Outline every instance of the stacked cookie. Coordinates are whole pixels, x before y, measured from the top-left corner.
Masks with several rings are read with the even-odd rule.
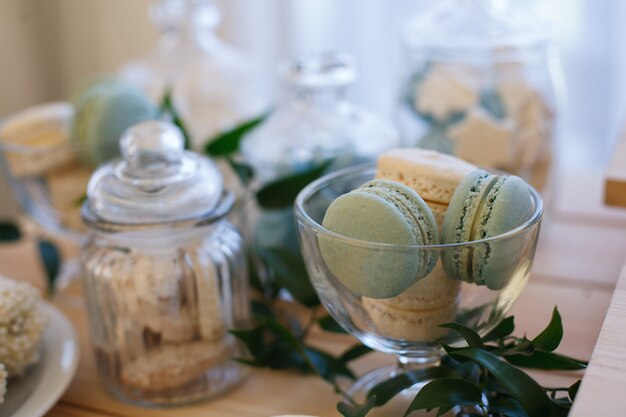
[[[453,321],[456,311],[460,282],[448,277],[439,259],[433,270],[424,278],[416,282],[400,294],[392,298],[378,299],[363,297],[363,303],[373,321],[382,335],[393,338],[425,341],[440,337],[446,330],[437,327],[438,324]],[[466,175],[475,170],[475,166],[457,158],[436,152],[417,149],[395,149],[383,154],[378,161],[376,177],[404,184],[418,193],[424,200],[433,213],[440,231],[443,226],[444,217],[455,190]]]

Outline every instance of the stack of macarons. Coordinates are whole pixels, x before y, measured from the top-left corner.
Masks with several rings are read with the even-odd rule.
[[[378,159],[376,179],[336,199],[328,208],[323,221],[324,228],[349,237],[366,241],[399,245],[429,245],[467,242],[501,234],[518,226],[531,217],[532,203],[528,186],[518,177],[491,174],[455,157],[421,149],[396,149],[387,152]],[[504,285],[503,276],[511,275],[510,264],[498,259],[498,254],[479,250],[456,251],[452,250],[402,250],[397,247],[387,249],[347,244],[337,239],[320,239],[320,251],[329,269],[344,286],[362,297],[363,304],[380,334],[390,338],[417,341],[430,341],[444,335],[446,331],[437,324],[453,321],[456,313],[461,280],[497,290]],[[466,268],[471,263],[475,268]]]

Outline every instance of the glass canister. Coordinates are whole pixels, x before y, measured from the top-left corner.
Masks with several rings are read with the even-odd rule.
[[[155,48],[146,55],[124,65],[120,70],[120,77],[140,87],[157,103],[161,102],[167,87],[171,88],[173,101],[191,134],[193,149],[200,150],[208,139],[240,122],[257,116],[266,110],[268,96],[253,64],[240,52],[220,39],[215,32],[220,20],[220,11],[213,0],[160,0],[150,7],[149,14],[152,21],[162,35]]]
[[[442,0],[408,23],[403,42],[405,60],[401,96],[400,121],[405,143],[456,155],[473,163],[518,174],[528,180],[538,189],[542,189],[550,170],[553,148],[554,120],[556,113],[555,83],[558,85],[552,48],[545,26],[528,11],[528,6],[509,0]]]
[[[89,181],[87,201],[83,205],[82,215],[92,234],[83,251],[82,266],[90,322],[92,343],[95,349],[99,373],[106,387],[118,398],[137,405],[160,406],[191,402],[217,395],[239,382],[246,372],[230,358],[243,355],[228,329],[244,325],[249,316],[246,266],[241,235],[226,218],[233,205],[234,198],[231,192],[224,189],[221,175],[213,162],[195,153],[183,150],[183,136],[177,128],[169,123],[150,121],[135,126],[126,131],[120,141],[122,157],[101,166]]]
[[[278,67],[278,73],[283,85],[281,101],[272,114],[259,126],[243,139],[241,150],[243,158],[253,169],[256,178],[252,188],[261,189],[267,184],[295,175],[313,171],[327,164],[325,172],[360,163],[374,160],[381,152],[399,145],[399,135],[394,127],[384,119],[351,103],[346,97],[347,90],[356,79],[356,67],[352,57],[343,53],[329,52],[303,56],[281,62]],[[265,248],[285,250],[300,258],[292,204],[279,207],[264,207],[249,216],[249,233],[254,249]],[[265,271],[261,268],[262,278]]]

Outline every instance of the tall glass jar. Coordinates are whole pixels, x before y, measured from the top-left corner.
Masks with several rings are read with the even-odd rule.
[[[95,349],[99,373],[106,387],[117,397],[133,404],[155,406],[185,403],[217,395],[240,381],[245,371],[232,360],[232,356],[243,356],[239,346],[228,330],[244,324],[249,317],[249,304],[247,294],[247,273],[241,234],[226,219],[234,200],[232,193],[223,188],[221,175],[215,165],[206,158],[183,149],[183,137],[175,126],[160,122],[145,122],[128,130],[120,141],[123,159],[116,159],[100,167],[92,177],[82,215],[92,234],[82,253],[82,266],[90,322],[92,343]]]
[[[150,8],[150,18],[161,34],[160,41],[150,53],[123,66],[120,70],[121,77],[140,87],[157,103],[161,102],[167,88],[171,88],[173,101],[191,134],[193,148],[199,150],[210,138],[242,121],[257,116],[267,109],[267,94],[257,76],[254,65],[238,51],[218,38],[215,31],[220,21],[220,12],[213,0],[160,0]]]
[[[552,160],[554,124],[556,112],[554,56],[545,26],[529,13],[527,8],[510,0],[442,0],[407,24],[403,42],[405,59],[401,98],[400,120],[405,142],[421,147],[453,154],[479,165],[500,169],[520,175],[541,189],[546,181]]]
[[[278,106],[267,120],[245,137],[241,147],[244,160],[251,165],[255,173],[255,183],[253,187],[258,190],[267,184],[328,164],[326,171],[374,160],[384,150],[399,146],[399,135],[393,126],[385,120],[349,102],[346,98],[346,92],[356,79],[356,68],[352,57],[341,53],[325,53],[305,56],[281,62],[278,67],[278,73],[283,85],[282,97]],[[263,207],[248,220],[253,246],[257,248],[278,248],[300,257],[298,246],[292,204],[281,207]]]

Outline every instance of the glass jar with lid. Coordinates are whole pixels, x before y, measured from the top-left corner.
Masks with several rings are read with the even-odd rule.
[[[186,403],[217,395],[240,381],[245,372],[230,356],[242,356],[239,346],[228,330],[245,324],[249,317],[249,303],[247,293],[247,273],[241,235],[226,218],[234,203],[233,194],[224,188],[220,172],[211,161],[195,153],[183,150],[183,139],[179,130],[169,123],[150,121],[131,127],[120,140],[122,157],[101,166],[91,178],[82,215],[92,234],[82,253],[82,267],[90,322],[92,343],[95,349],[98,369],[105,386],[117,397],[134,404],[154,406]]]
[[[216,31],[221,19],[220,10],[214,0],[159,0],[149,7],[149,16],[161,35],[158,43],[152,51],[122,66],[119,76],[141,88],[156,103],[160,103],[167,89],[171,88],[172,100],[185,123],[191,135],[193,149],[200,150],[208,139],[223,131],[231,128],[242,121],[258,116],[268,107],[268,95],[259,77],[256,66],[239,51],[219,38]]]
[[[278,106],[266,120],[243,139],[241,150],[243,158],[253,169],[255,176],[254,188],[258,190],[267,184],[295,175],[313,171],[322,166],[326,166],[325,172],[373,160],[382,152],[399,145],[399,136],[395,128],[384,119],[351,103],[346,97],[347,91],[357,77],[356,66],[352,57],[343,53],[329,52],[319,54],[305,55],[281,62],[278,67],[278,73],[283,85],[282,96]],[[287,251],[300,259],[292,204],[281,207],[264,207],[249,216],[248,227],[254,249],[267,248]],[[262,278],[266,271],[261,267],[259,272]]]
[[[555,85],[559,86],[553,50],[545,25],[528,11],[528,7],[509,0],[443,0],[410,21],[406,28],[403,41],[405,61],[401,95],[400,120],[404,140],[417,146],[453,154],[479,165],[500,169],[520,175],[541,189],[546,181],[552,160],[556,98]]]

